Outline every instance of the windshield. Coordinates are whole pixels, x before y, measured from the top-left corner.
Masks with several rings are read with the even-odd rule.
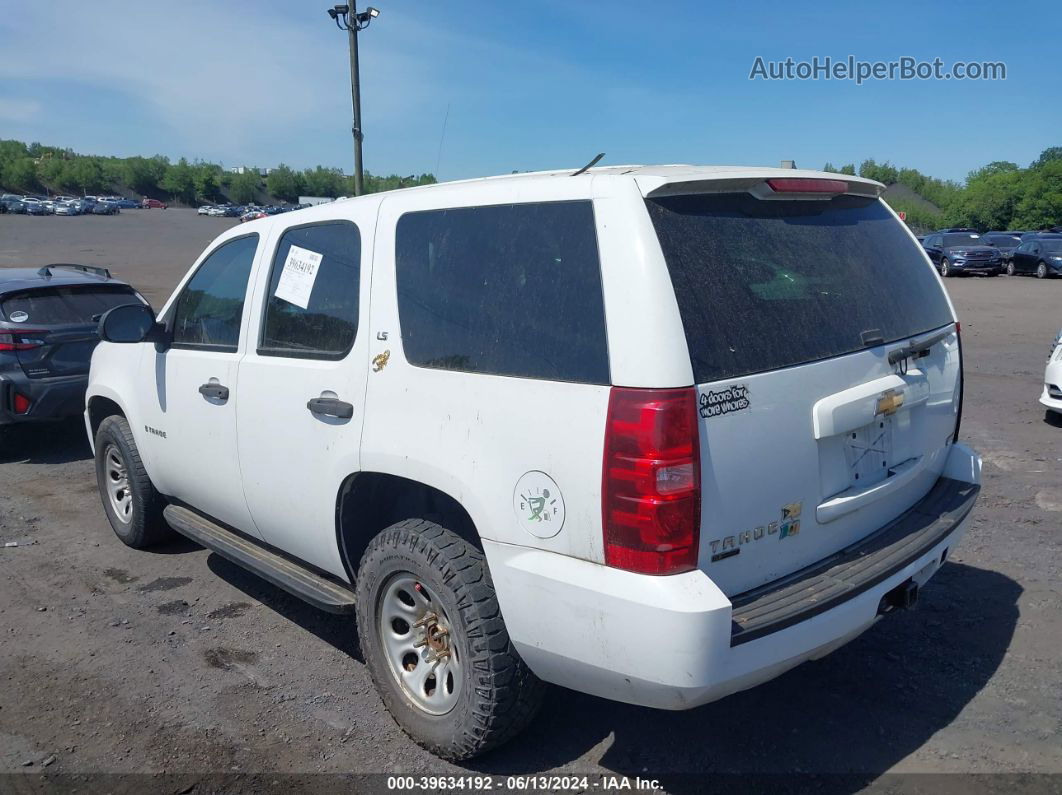
[[[94,317],[116,306],[142,303],[131,287],[120,285],[88,285],[76,286],[50,287],[12,294],[0,303],[4,316],[10,319],[13,312],[23,312],[26,316],[21,322],[31,324],[54,324],[91,323]]]
[[[669,270],[683,323],[697,384],[824,359],[938,328],[954,321],[939,280],[927,264],[921,249],[879,200],[842,195],[827,201],[763,201],[743,193],[675,196],[650,199],[646,202]]]
[[[975,233],[952,233],[944,235],[944,247],[950,247],[980,245],[984,244],[980,236]]]

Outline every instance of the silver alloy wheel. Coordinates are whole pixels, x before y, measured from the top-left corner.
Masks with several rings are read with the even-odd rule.
[[[1042,279],[1046,278],[1047,274],[1047,269],[1046,264],[1042,262],[1038,265],[1036,273],[1038,279]]]
[[[1013,261],[1007,263],[1006,270],[1008,276],[1015,276],[1015,267]]]
[[[940,265],[939,270],[941,276],[946,278],[949,274],[949,263],[947,259],[943,258]]]
[[[444,609],[425,586],[410,573],[401,573],[394,576],[383,589],[377,612],[380,637],[389,668],[400,689],[413,704],[431,715],[442,715],[451,711],[458,702],[462,687],[462,665],[457,645],[452,642],[451,624]]]
[[[128,477],[128,473],[121,450],[115,444],[109,443],[104,450],[104,460],[106,481],[105,485],[112,509],[119,520],[124,523],[129,523],[132,518],[133,500]]]

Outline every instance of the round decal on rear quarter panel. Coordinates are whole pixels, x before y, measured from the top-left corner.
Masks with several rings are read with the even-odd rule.
[[[24,322],[29,319],[29,315],[24,311],[15,311],[10,314],[9,319],[11,322],[20,323]]]
[[[514,511],[521,526],[532,535],[541,538],[550,538],[558,534],[562,528],[565,517],[565,509],[561,491],[555,481],[546,473],[536,470],[527,472],[518,480],[513,496]]]

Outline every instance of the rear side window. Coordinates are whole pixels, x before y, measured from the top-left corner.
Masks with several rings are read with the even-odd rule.
[[[886,208],[876,200],[844,195],[827,201],[763,201],[745,193],[665,197],[646,200],[669,269],[685,331],[696,381],[703,383],[824,359],[904,338],[949,324],[953,318],[943,290],[920,250]]]
[[[603,384],[610,382],[599,259],[592,204],[588,201],[474,207],[409,213],[400,218],[396,233],[396,276],[402,338],[407,360],[417,366],[551,380]]]
[[[341,358],[350,350],[357,332],[361,250],[359,230],[352,222],[343,221],[290,229],[281,238],[273,261],[259,354],[311,358]]]
[[[223,352],[235,351],[238,345],[242,320],[242,314],[249,275],[258,243],[258,235],[254,234],[227,242],[215,250],[204,260],[179,297],[174,314],[173,343],[175,347],[183,346]]]
[[[14,316],[20,322],[45,325],[60,324],[93,323],[96,317],[116,306],[143,303],[131,287],[120,285],[87,285],[43,288],[14,294],[0,302],[4,317],[10,319]]]

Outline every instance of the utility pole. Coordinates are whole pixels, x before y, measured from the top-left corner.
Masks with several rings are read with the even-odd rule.
[[[358,48],[358,28],[355,24],[347,27],[348,35],[352,98],[353,125],[352,130],[354,146],[354,189],[356,197],[364,194],[363,179],[362,140],[360,82],[359,53]],[[350,5],[351,14],[357,17],[353,1]]]
[[[356,11],[355,5],[352,1],[349,5],[337,5],[328,10],[328,14],[336,23],[339,28],[348,32],[348,40],[350,67],[353,123],[352,130],[354,149],[354,192],[357,197],[364,194],[362,141],[363,137],[360,89],[360,72],[358,42],[358,33],[369,25],[371,21],[379,15],[379,11],[371,6],[361,13]]]

